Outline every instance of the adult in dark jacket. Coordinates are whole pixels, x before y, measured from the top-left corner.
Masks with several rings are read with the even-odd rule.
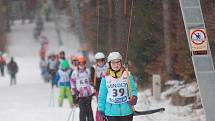
[[[10,75],[10,86],[15,85],[16,85],[16,75],[18,71],[18,66],[16,62],[15,63],[13,56],[10,61],[7,65],[8,72]]]

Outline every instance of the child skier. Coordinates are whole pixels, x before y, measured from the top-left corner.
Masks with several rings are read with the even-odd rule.
[[[76,56],[71,56],[71,58],[70,62],[72,70],[76,70],[78,65],[79,64]]]
[[[95,54],[96,63],[91,69],[92,74],[93,84],[95,91],[97,101],[98,103],[98,99],[99,89],[102,77],[104,77],[105,73],[106,75],[107,70],[107,66],[105,60],[105,55],[101,52],[99,52]],[[96,121],[101,121],[100,118],[98,110],[96,112]]]
[[[106,119],[109,121],[132,121],[133,119],[133,115],[132,106],[136,105],[137,99],[137,95],[136,88],[135,88],[133,76],[123,68],[122,63],[122,57],[120,53],[118,52],[111,52],[108,57],[109,70],[107,74],[102,80],[100,86],[99,94],[98,99],[98,109],[101,117]],[[129,95],[129,89],[132,93],[132,95]],[[128,83],[129,78],[130,79],[130,83]],[[129,101],[129,97],[133,97],[130,99]]]
[[[48,63],[45,58],[46,57],[42,57],[40,61],[40,65],[39,63],[41,71],[41,75],[43,78],[44,82],[49,82],[49,78],[48,67]]]
[[[50,80],[52,80],[53,81],[55,76],[58,69],[59,63],[58,59],[56,58],[54,53],[52,53],[48,58],[48,71],[50,76]]]
[[[66,60],[65,50],[64,52],[63,50],[59,52],[59,58],[60,62]]]
[[[61,62],[60,67],[60,68],[56,74],[56,75],[53,81],[54,85],[58,83],[59,85],[60,92],[59,99],[59,106],[62,107],[65,95],[66,95],[67,98],[71,107],[73,106],[73,101],[70,89],[71,89],[70,83],[71,69],[69,68],[69,64],[67,60],[65,60]]]
[[[72,71],[77,70],[79,62],[80,61],[78,61],[76,56],[72,56],[71,59],[70,64],[71,64],[70,68],[71,66]],[[78,95],[74,93],[72,94],[73,100],[74,105],[78,105]]]
[[[77,59],[79,63],[77,70],[74,70],[71,77],[71,84],[72,90],[71,90],[73,95],[77,95],[78,97],[78,99],[80,111],[79,117],[80,121],[94,121],[93,117],[93,113],[91,105],[92,98],[93,92],[91,84],[92,84],[91,76],[90,71],[87,67],[86,69],[86,59],[82,56],[78,56]]]

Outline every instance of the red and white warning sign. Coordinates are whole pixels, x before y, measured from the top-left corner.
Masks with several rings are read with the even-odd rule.
[[[192,51],[207,51],[207,35],[205,29],[191,29],[190,32],[190,37],[192,49]]]

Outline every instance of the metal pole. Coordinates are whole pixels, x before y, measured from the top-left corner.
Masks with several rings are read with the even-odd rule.
[[[49,105],[50,107],[54,107],[55,105],[55,100],[54,87],[51,87],[50,96]]]
[[[193,65],[196,77],[200,92],[202,101],[203,107],[205,111],[207,121],[215,121],[215,117],[214,112],[215,114],[215,108],[214,104],[215,96],[214,92],[215,90],[214,85],[215,87],[215,73],[213,61],[207,35],[206,29],[202,12],[200,0],[179,0],[185,27],[188,42],[190,50],[193,63]],[[201,45],[201,49],[199,49],[197,45],[193,45],[195,41],[199,41],[204,43],[199,45]],[[200,52],[204,52],[205,53],[200,53]]]
[[[74,117],[75,109],[77,107],[73,107],[70,112],[68,117],[67,121],[71,121],[70,120],[72,117],[72,121],[74,121]]]

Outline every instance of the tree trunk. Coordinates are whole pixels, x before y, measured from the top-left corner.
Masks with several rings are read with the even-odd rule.
[[[5,3],[4,5],[5,1],[0,1],[0,51],[5,51],[6,39],[5,33],[6,29],[6,18],[5,15],[6,17],[7,8],[6,4]]]
[[[113,16],[113,1],[112,0],[108,0],[108,10],[109,10],[108,14],[109,12],[108,17],[108,47],[109,49],[107,51],[112,51],[110,49],[112,47],[113,33],[113,24],[112,20]]]
[[[126,51],[127,44],[128,28],[129,16],[125,15],[124,12],[124,2],[126,1],[122,0],[114,0],[113,3],[113,23],[115,24],[113,24],[115,32],[113,32],[114,36],[113,34],[112,46],[115,47],[111,50],[114,51],[118,51],[124,56],[125,56],[127,52]]]
[[[81,6],[80,11],[81,20],[83,24],[85,39],[87,40],[85,40],[87,45],[90,43],[88,43],[92,38],[92,33],[90,32],[91,26],[91,22],[90,24],[91,20],[90,14],[91,10],[90,3],[89,1],[85,2],[87,1],[80,1],[80,8]]]
[[[164,41],[165,55],[165,59],[164,61],[167,74],[167,76],[170,76],[172,70],[171,65],[171,60],[170,45],[171,38],[170,31],[170,25],[169,27],[170,19],[169,3],[169,0],[163,0],[163,20],[164,36]]]

